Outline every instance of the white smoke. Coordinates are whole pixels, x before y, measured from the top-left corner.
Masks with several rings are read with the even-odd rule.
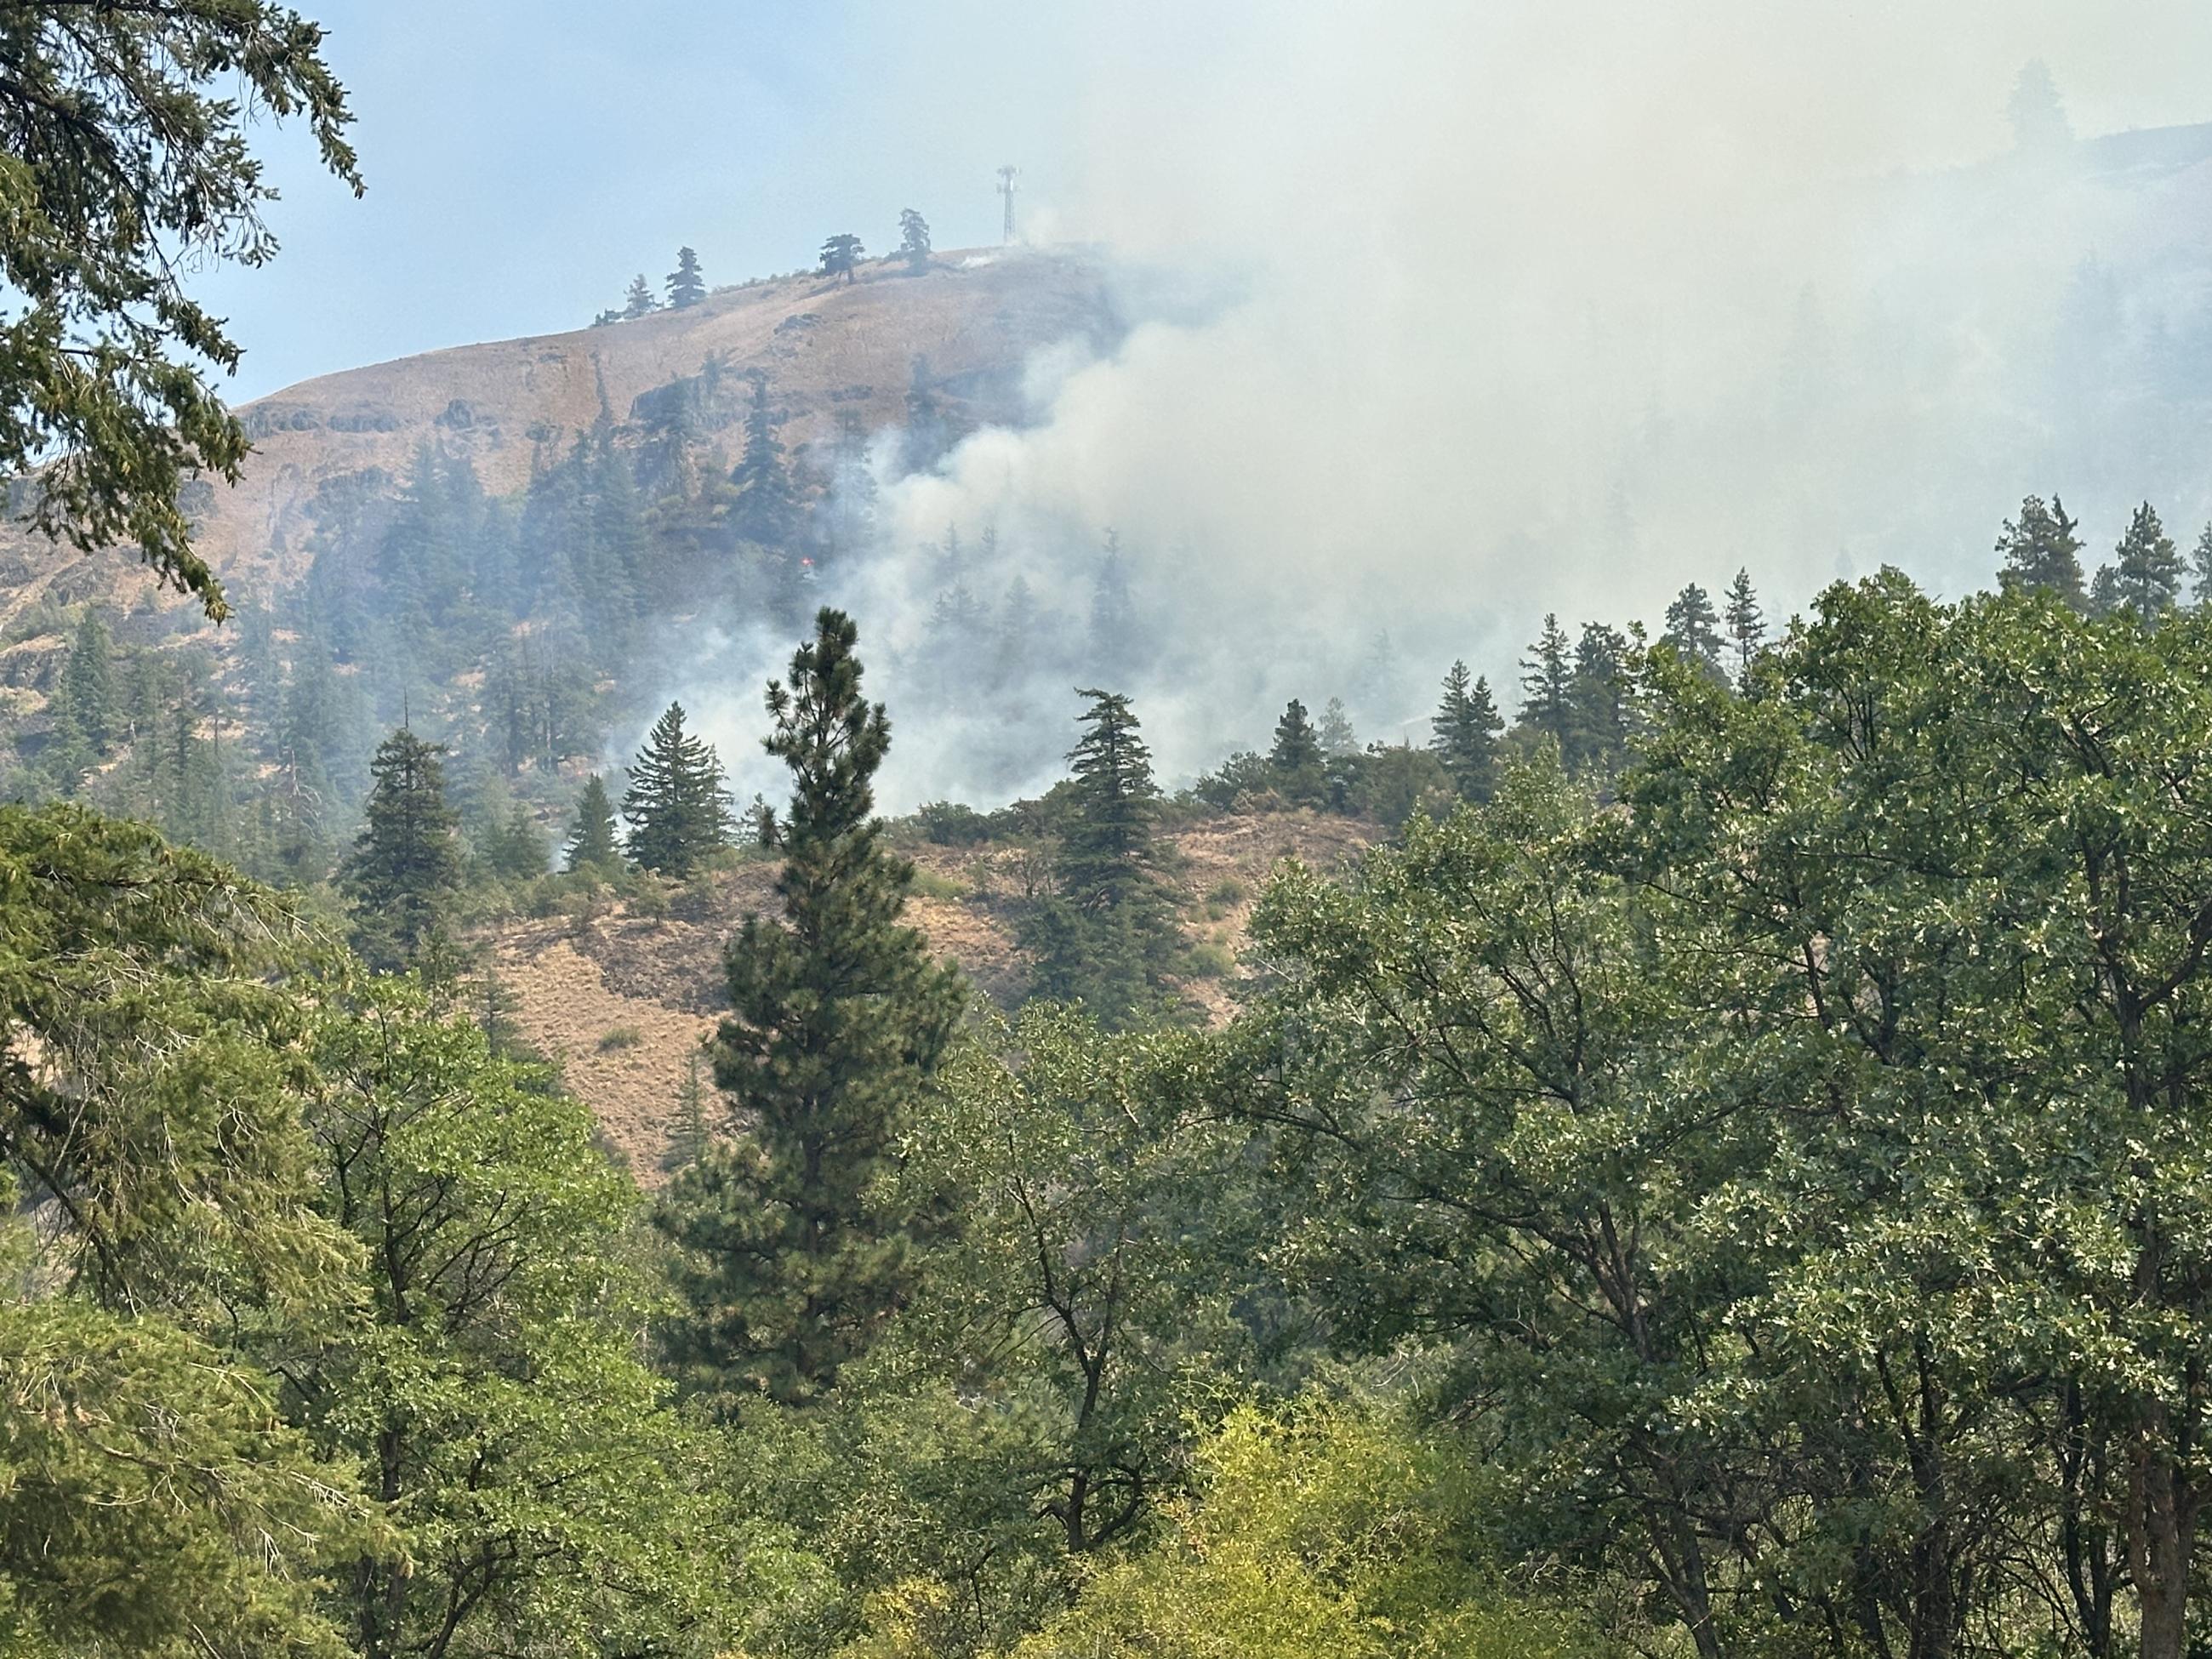
[[[884,805],[963,795],[981,804],[1048,779],[1076,705],[1065,672],[944,706],[917,698],[911,673],[940,577],[916,547],[994,529],[1004,562],[1071,623],[1086,613],[1103,530],[1118,532],[1159,645],[1132,688],[1167,775],[1180,778],[1266,736],[1285,697],[1346,697],[1369,737],[1400,737],[1455,655],[1489,675],[1510,711],[1516,659],[1541,617],[1654,621],[1686,580],[1717,589],[1745,566],[1778,618],[1831,579],[1889,562],[1952,592],[1987,580],[1993,532],[2025,492],[2059,490],[2104,543],[2136,498],[2158,497],[2183,529],[2209,506],[2200,459],[2187,444],[2097,446],[2092,430],[2122,395],[2143,430],[2203,419],[2139,386],[2084,388],[2054,350],[2088,255],[2130,270],[2125,337],[2205,328],[2211,166],[2115,184],[2069,161],[2007,163],[2006,95],[2027,58],[2050,62],[2081,135],[2212,116],[2212,9],[2191,0],[2106,8],[2031,0],[1777,7],[1763,0],[1326,3],[1322,0],[1148,0],[1012,20],[1001,6],[955,3],[872,13],[892,106],[930,98],[936,137],[970,143],[994,119],[990,99],[942,100],[980,70],[1028,88],[1014,103],[1053,167],[1027,170],[1021,205],[1031,237],[1103,243],[1135,269],[1182,270],[1223,301],[1163,314],[1132,284],[1133,330],[1107,356],[1054,352],[1033,369],[1034,423],[974,434],[927,474],[879,477],[882,553],[842,586],[900,729]],[[758,695],[744,673],[781,669],[787,641],[766,656],[719,651],[707,725],[732,761],[757,751]],[[1363,662],[1387,629],[1395,678]],[[994,732],[1019,726],[1027,772]]]

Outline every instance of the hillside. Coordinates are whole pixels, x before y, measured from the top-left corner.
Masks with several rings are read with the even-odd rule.
[[[774,866],[763,863],[720,874],[708,885],[673,894],[664,915],[643,915],[627,903],[601,902],[557,918],[517,921],[495,929],[486,941],[500,983],[515,1001],[510,1017],[526,1042],[561,1062],[568,1087],[593,1110],[606,1140],[648,1187],[662,1182],[673,1137],[680,1132],[686,1056],[711,1030],[722,1006],[720,953],[746,911],[772,908]],[[1212,945],[1216,965],[1241,951],[1253,901],[1273,866],[1290,855],[1330,872],[1348,865],[1379,833],[1372,824],[1297,811],[1212,818],[1165,836],[1188,943]],[[938,952],[957,962],[985,994],[1005,1001],[1021,995],[1024,964],[1012,924],[1024,877],[1023,850],[1001,845],[971,848],[911,848],[921,875],[908,914]],[[1233,976],[1193,978],[1184,992],[1211,1019],[1225,1019],[1232,1006]]]
[[[919,277],[890,261],[866,264],[851,284],[801,274],[717,289],[696,307],[569,332],[467,345],[318,377],[245,405],[238,411],[255,446],[238,485],[196,485],[190,501],[203,550],[225,580],[262,592],[301,577],[309,562],[310,505],[324,484],[356,474],[402,475],[426,441],[470,464],[489,493],[513,494],[606,413],[619,425],[637,420],[655,393],[714,364],[732,380],[763,372],[773,381],[787,444],[799,449],[854,422],[869,433],[901,421],[919,368],[949,416],[962,425],[1022,419],[1021,370],[1032,350],[1069,337],[1109,339],[1118,327],[1100,259],[1077,251],[990,250],[945,252]],[[76,558],[33,539],[0,549],[0,625],[46,592],[61,600],[136,599],[148,583],[126,557]]]

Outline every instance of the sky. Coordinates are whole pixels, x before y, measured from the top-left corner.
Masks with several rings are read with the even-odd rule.
[[[319,177],[299,134],[271,135],[283,253],[264,270],[210,274],[204,291],[247,349],[239,399],[315,374],[450,344],[579,327],[690,244],[716,283],[808,266],[826,234],[850,230],[882,252],[906,206],[928,216],[941,250],[997,241],[996,167],[1018,165],[1026,239],[1089,244],[1225,299],[1200,315],[1147,315],[1132,288],[1127,337],[1101,355],[1043,353],[1025,425],[977,433],[926,473],[878,477],[881,545],[835,597],[854,608],[897,707],[939,598],[927,542],[992,531],[1045,605],[1072,624],[1086,612],[1104,530],[1115,528],[1161,647],[1139,693],[1166,773],[1179,778],[1267,735],[1286,698],[1346,695],[1369,734],[1418,736],[1443,667],[1462,656],[1514,706],[1518,659],[1544,617],[1653,624],[1686,580],[1718,591],[1747,569],[1778,622],[1829,583],[1893,562],[1941,593],[1987,583],[1996,528],[2029,491],[2063,493],[2101,557],[2136,501],[2155,498],[2189,538],[2212,512],[2212,177],[2114,184],[2066,158],[2012,156],[2006,102],[2024,63],[2046,61],[2079,135],[2212,119],[2212,0],[1116,0],[1110,6],[977,0],[319,0],[333,67],[354,93],[367,199]],[[1056,665],[1030,696],[1035,776],[980,766],[996,739],[952,714],[904,726],[886,799],[994,799],[1050,781],[1065,743],[1068,680]],[[730,757],[754,746],[759,684],[788,647],[729,647],[756,620],[736,594],[669,683]],[[1352,697],[1387,631],[1402,680]]]
[[[1495,69],[1571,64],[1600,94],[1628,84],[1660,96],[1620,107],[1562,98],[1530,130],[1574,148],[1633,143],[1635,120],[1663,112],[1668,83],[1712,103],[1713,162],[1741,140],[1734,123],[1756,114],[1789,130],[1766,165],[1845,169],[1940,165],[1996,149],[2008,79],[2027,56],[2050,58],[2084,131],[2212,114],[2212,7],[2201,0],[1875,0],[1637,6],[1382,0],[1121,0],[1107,7],[924,0],[308,0],[355,106],[368,195],[360,201],[320,174],[301,133],[266,133],[264,145],[285,198],[270,213],[284,249],[272,267],[210,274],[203,290],[234,324],[248,355],[228,393],[240,402],[312,375],[450,344],[574,327],[613,303],[640,269],[658,282],[689,242],[716,282],[802,266],[830,231],[854,228],[876,248],[890,245],[901,208],[920,207],[946,247],[997,240],[996,167],[1021,166],[1024,209],[1039,225],[1154,251],[1210,240],[1252,173],[1282,165],[1275,124],[1246,118],[1257,102],[1325,135],[1348,120],[1389,143],[1350,151],[1381,176],[1327,181],[1389,195],[1392,154],[1420,176],[1423,148],[1451,144],[1459,128],[1425,131],[1387,96],[1392,79],[1428,76],[1440,53],[1472,102],[1492,100],[1477,45]],[[1316,231],[1358,223],[1358,203],[1331,195],[1314,202]],[[1466,20],[1484,11],[1501,21],[1478,32]]]

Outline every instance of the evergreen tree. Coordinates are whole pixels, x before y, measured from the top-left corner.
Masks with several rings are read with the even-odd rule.
[[[1739,679],[1747,674],[1750,663],[1763,644],[1767,628],[1747,569],[1740,568],[1731,583],[1724,599],[1723,617],[1729,641],[1735,651]]]
[[[821,273],[834,279],[842,276],[848,284],[856,281],[856,267],[866,253],[861,240],[855,234],[845,233],[833,235],[826,240],[820,252]]]
[[[2055,496],[2047,508],[2039,497],[2030,495],[2024,500],[2017,520],[2006,521],[1996,547],[2002,560],[1998,576],[2002,590],[2008,592],[2045,588],[2077,612],[2089,608],[2080,553],[2083,544],[2076,532],[2079,526],[2065,512],[2061,500]]]
[[[682,705],[672,702],[656,722],[629,770],[630,781],[623,803],[623,815],[629,825],[626,845],[631,860],[641,867],[680,878],[688,877],[705,858],[729,845],[732,821],[721,765],[712,746],[685,731]]]
[[[452,908],[461,885],[462,865],[457,838],[458,817],[446,800],[441,746],[426,743],[404,726],[380,744],[369,769],[374,781],[366,807],[366,822],[343,872],[342,886],[354,909],[356,947],[372,966],[392,971],[428,964],[445,940]]]
[[[2191,561],[2194,580],[2193,599],[2197,608],[2203,609],[2212,604],[2212,523],[2208,523],[2194,549]]]
[[[913,275],[921,275],[928,268],[932,250],[930,227],[920,212],[910,208],[902,210],[899,222],[901,234],[900,253]]]
[[[2024,155],[2049,155],[2063,152],[2073,143],[2073,132],[2054,78],[2042,59],[2032,59],[2021,68],[2006,108],[2017,151]]]
[[[1686,660],[1704,665],[1716,678],[1724,675],[1721,659],[1722,641],[1717,617],[1708,592],[1699,585],[1693,583],[1686,586],[1667,608],[1662,641],[1673,646]]]
[[[676,309],[688,308],[702,302],[708,296],[702,270],[696,252],[688,246],[679,248],[677,269],[666,277],[669,307]]]
[[[56,715],[97,756],[106,754],[117,736],[116,724],[118,710],[112,637],[98,611],[88,605],[79,623],[62,677],[60,704]]]
[[[1326,797],[1328,787],[1324,769],[1324,752],[1316,730],[1301,700],[1291,698],[1276,725],[1268,761],[1279,778],[1278,787],[1289,800],[1305,803],[1318,802]]]
[[[769,402],[768,377],[760,374],[752,377],[753,392],[744,422],[745,450],[731,478],[738,493],[732,509],[732,522],[741,538],[779,550],[795,546],[800,526],[799,507],[778,431],[779,417]]]
[[[531,881],[547,873],[549,862],[546,837],[521,802],[512,804],[503,819],[492,826],[482,842],[482,856],[485,866],[495,878],[511,881]]]
[[[1485,678],[1470,678],[1465,662],[1455,660],[1445,676],[1439,708],[1431,721],[1432,748],[1462,799],[1475,802],[1487,801],[1494,790],[1498,738],[1504,726]]]
[[[636,275],[626,294],[623,314],[624,320],[637,319],[659,309],[659,305],[647,277],[641,272]]]
[[[1628,732],[1626,653],[1629,642],[1620,632],[1601,623],[1584,623],[1577,644],[1570,690],[1572,735],[1564,757],[1571,767],[1587,769],[1608,782],[1626,763]]]
[[[1116,530],[1109,528],[1105,532],[1102,559],[1094,582],[1090,619],[1091,659],[1099,668],[1118,675],[1133,668],[1138,653],[1138,623],[1125,560]]]
[[[765,746],[791,769],[793,793],[787,812],[763,816],[763,841],[785,857],[777,887],[782,917],[749,916],[726,958],[732,1012],[713,1047],[715,1078],[750,1131],[737,1144],[714,1146],[676,1180],[657,1219],[682,1250],[677,1278],[686,1307],[667,1333],[668,1355],[686,1387],[724,1405],[758,1395],[793,1406],[820,1401],[907,1297],[912,1277],[907,1255],[915,1219],[872,1200],[956,1028],[963,998],[957,974],[930,961],[922,935],[901,923],[914,868],[885,848],[873,809],[872,779],[889,746],[890,726],[882,706],[865,700],[854,623],[840,611],[823,610],[814,638],[794,656],[788,684],[771,684],[766,702],[775,728]]]
[[[1334,696],[1328,698],[1317,727],[1317,737],[1324,754],[1333,758],[1356,756],[1358,751],[1358,741],[1347,712],[1340,698]]]
[[[1557,742],[1563,756],[1571,752],[1574,735],[1571,647],[1555,615],[1547,614],[1541,633],[1521,663],[1523,701],[1519,718],[1521,726]]]
[[[2176,607],[2179,600],[2185,571],[2184,559],[2172,539],[2166,535],[2156,511],[2146,501],[2135,509],[2129,527],[2118,545],[2108,581],[2105,568],[2099,572],[2098,592],[2100,614],[2125,610],[2148,623]]]
[[[1036,957],[1032,990],[1040,996],[1085,1004],[1103,1024],[1120,1027],[1163,1014],[1173,1006],[1166,981],[1179,940],[1159,875],[1152,838],[1160,796],[1139,724],[1127,695],[1081,689],[1090,706],[1079,720],[1085,732],[1069,755],[1073,776],[1054,793],[1064,799],[1053,867],[1054,893],[1024,920],[1024,938]]]
[[[564,851],[564,867],[571,872],[585,869],[610,874],[621,869],[622,859],[614,811],[602,777],[595,772],[589,776],[579,800]]]

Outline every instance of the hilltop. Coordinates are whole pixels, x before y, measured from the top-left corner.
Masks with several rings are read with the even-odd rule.
[[[466,345],[325,375],[285,388],[238,410],[254,446],[238,485],[198,482],[188,497],[201,549],[227,583],[265,593],[306,574],[318,491],[347,477],[400,478],[426,443],[470,465],[492,495],[513,495],[605,416],[622,428],[650,418],[656,398],[708,368],[733,382],[759,373],[773,382],[787,444],[800,451],[844,429],[872,433],[903,420],[918,375],[955,427],[1022,420],[1021,371],[1032,351],[1069,337],[1108,342],[1121,330],[1101,257],[1073,250],[990,249],[945,252],[920,276],[889,260],[865,264],[850,283],[805,272],[718,289],[696,306],[566,332]],[[46,593],[62,602],[137,599],[151,582],[125,556],[75,556],[33,539],[0,550],[0,623]]]

